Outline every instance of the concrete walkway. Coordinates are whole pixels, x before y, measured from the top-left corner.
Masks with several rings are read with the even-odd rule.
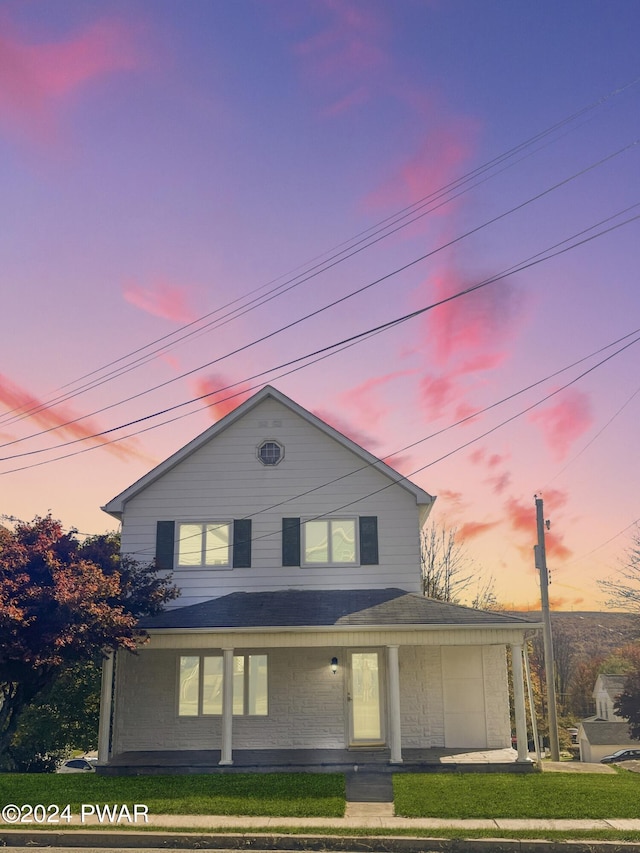
[[[239,832],[246,830],[274,831],[279,828],[321,829],[327,831],[334,829],[344,829],[439,830],[446,828],[464,829],[517,830],[558,830],[562,831],[625,830],[640,831],[640,819],[610,819],[582,820],[564,819],[560,820],[540,819],[467,819],[411,818],[395,817],[386,813],[388,804],[372,803],[361,803],[351,810],[351,814],[342,818],[311,818],[255,817],[200,815],[181,816],[175,815],[150,815],[146,828],[155,828],[164,831],[175,829],[194,829],[206,831]],[[85,826],[98,826],[98,820],[87,819]],[[79,825],[79,821],[72,821],[73,825]],[[123,829],[127,824],[119,824]],[[141,823],[138,828],[145,828]]]

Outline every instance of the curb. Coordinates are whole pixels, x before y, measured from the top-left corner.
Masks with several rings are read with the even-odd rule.
[[[418,837],[376,836],[284,835],[220,834],[197,834],[114,832],[57,832],[12,830],[0,832],[0,846],[7,848],[54,848],[70,850],[81,848],[102,849],[124,848],[129,849],[157,848],[166,850],[207,850],[295,851],[313,853],[332,851],[337,853],[463,853],[568,853],[640,853],[640,842],[596,841],[563,841],[491,838],[475,839],[445,839]]]

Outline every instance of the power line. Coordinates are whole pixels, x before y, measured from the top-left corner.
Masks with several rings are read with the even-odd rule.
[[[507,271],[442,299],[435,303],[430,304],[379,326],[361,333],[312,353],[251,377],[254,378],[308,359],[320,354],[323,359],[328,351],[338,348],[338,352],[347,345],[352,345],[362,339],[381,332],[421,315],[426,312],[470,293],[513,274],[522,271],[573,249],[622,226],[638,219],[640,214],[567,246],[565,245],[571,237],[552,247],[537,254],[519,266],[511,268]],[[64,442],[52,447],[29,451],[0,458],[0,461],[8,461],[12,459],[35,455],[75,444],[80,442],[98,438],[160,416],[220,393],[219,389],[161,410],[91,435]],[[226,402],[238,396],[243,392],[238,392],[216,402]],[[277,377],[278,378],[309,366],[305,364]],[[594,225],[578,234],[581,235],[593,229]],[[555,252],[550,251],[557,246],[565,246]],[[12,469],[9,473],[25,469]],[[616,216],[606,218],[605,222],[609,221]],[[195,412],[190,412],[180,417],[185,417]],[[241,382],[236,382],[231,387],[237,386]],[[141,430],[128,436],[139,434]],[[103,442],[100,446],[110,442]],[[171,422],[178,419],[174,418]]]
[[[601,106],[634,86],[640,81],[640,77],[632,80],[617,88],[522,142],[429,194],[416,202],[395,213],[325,253],[324,255],[340,250],[322,263],[328,264],[361,243],[381,233],[387,228],[397,225],[402,220],[420,210],[435,199],[442,198],[446,193],[465,185],[478,176],[487,172],[540,141],[574,122],[581,117]],[[212,326],[213,322],[194,330],[171,344],[163,346],[118,372],[114,371],[102,379],[85,385],[73,392],[59,396],[19,414],[8,422],[6,418],[19,410],[15,409],[8,411],[0,420],[5,423],[10,423],[14,420],[20,420],[51,405],[68,400],[87,390],[97,387],[112,378],[117,378],[135,367],[148,362],[154,355],[167,350],[194,334],[202,333],[206,328]],[[263,290],[278,279],[275,279],[263,285],[211,312],[182,326],[178,329],[108,363],[104,366],[82,376],[72,382],[62,386],[59,390],[63,390],[106,369],[173,337],[227,308],[232,306]],[[276,294],[269,298],[276,298],[291,288],[286,286],[290,281],[268,291],[267,295]],[[260,297],[246,304],[255,307],[269,301]],[[436,208],[432,208],[398,227],[405,227]],[[307,272],[299,274],[304,276],[323,264],[317,264],[306,268]],[[320,273],[315,273],[290,286],[297,286]],[[234,319],[253,309],[245,306],[245,310],[235,315]],[[318,272],[323,272],[335,265],[333,263]],[[400,228],[395,228],[384,236],[395,233]],[[353,256],[354,252],[345,256],[341,261]],[[320,254],[309,263],[324,256]],[[485,178],[472,187],[476,186],[489,178]],[[368,248],[375,240],[363,247]],[[340,248],[347,245],[346,250]],[[292,281],[296,282],[297,275]],[[453,198],[461,194],[457,193]]]
[[[640,335],[585,370],[569,381],[541,398],[478,435],[405,475],[398,473],[399,478],[378,489],[367,493],[312,517],[308,520],[321,519],[351,507],[361,501],[377,495],[396,485],[406,481],[410,482],[410,478],[420,473],[476,443],[523,416],[572,386],[640,341]],[[395,452],[399,453],[446,431],[499,405],[552,378],[585,359],[581,359],[572,365],[554,373],[492,405],[436,433]],[[302,497],[370,467],[375,467],[375,463],[334,479],[320,486],[290,497],[285,500],[244,516],[244,518],[252,518],[290,502],[298,500]],[[252,538],[251,542],[280,534],[279,530],[268,532]],[[148,549],[143,549],[132,554],[146,554]],[[597,351],[598,353],[610,345]],[[624,340],[628,336],[618,340]]]
[[[315,310],[225,354],[165,381],[128,397],[58,425],[0,444],[0,447],[8,447],[80,422],[88,418],[125,404],[183,379],[264,342],[336,306],[401,273],[447,248],[518,211],[618,156],[638,146],[639,139],[635,141],[604,157],[509,209],[394,270]],[[486,282],[456,294],[456,297],[472,291],[491,282]],[[430,308],[451,300],[445,299]],[[162,414],[170,410],[162,410]]]

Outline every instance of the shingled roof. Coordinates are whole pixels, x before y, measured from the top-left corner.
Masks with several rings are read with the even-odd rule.
[[[638,746],[638,741],[632,740],[629,734],[629,724],[623,721],[621,722],[605,721],[597,719],[582,720],[581,724],[588,740],[591,745],[603,745]]]
[[[494,626],[514,627],[532,624],[528,619],[503,613],[482,611],[431,599],[396,588],[378,590],[293,590],[262,592],[237,592],[197,604],[170,610],[156,616],[142,619],[139,625],[146,629],[216,629],[273,628],[351,626],[355,627],[382,626],[396,627],[401,626]]]

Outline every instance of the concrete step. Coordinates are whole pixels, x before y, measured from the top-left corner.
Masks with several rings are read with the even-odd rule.
[[[377,803],[393,803],[393,795],[392,775],[387,773],[364,772],[351,772],[346,774],[346,802]]]

